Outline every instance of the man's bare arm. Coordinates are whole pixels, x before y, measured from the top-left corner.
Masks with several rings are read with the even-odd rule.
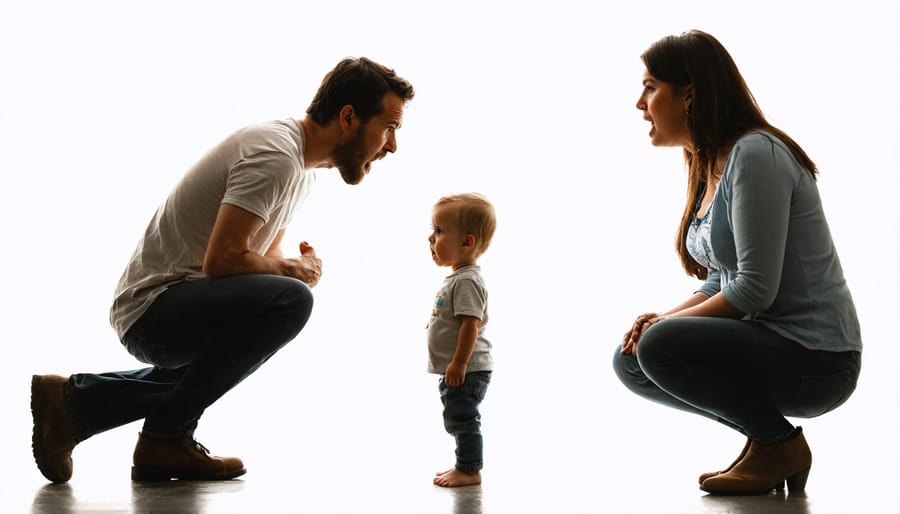
[[[261,218],[239,207],[224,202],[220,207],[210,238],[204,258],[203,270],[206,275],[213,278],[239,274],[269,274],[291,276],[305,282],[311,286],[318,282],[321,272],[321,261],[310,251],[294,259],[280,257],[280,240],[283,236],[283,231],[279,231],[276,239],[263,256],[250,249],[250,242],[262,227],[264,222]],[[273,247],[278,254],[272,256]]]

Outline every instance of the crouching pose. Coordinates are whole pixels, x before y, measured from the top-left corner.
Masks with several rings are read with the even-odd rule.
[[[34,457],[42,474],[52,482],[66,482],[73,474],[72,451],[78,443],[94,435],[139,419],[144,420],[133,456],[133,480],[225,480],[246,473],[240,458],[213,456],[192,437],[203,411],[252,373],[302,330],[313,308],[311,289],[320,280],[322,263],[311,246],[304,242],[286,258],[280,246],[287,224],[308,193],[317,168],[337,168],[346,184],[358,184],[369,172],[373,162],[397,150],[395,132],[401,125],[404,106],[415,95],[411,85],[388,68],[366,58],[347,58],[326,75],[303,120],[287,119],[261,123],[238,130],[213,148],[188,171],[151,220],[118,285],[110,319],[125,350],[150,367],[121,372],[33,376],[31,391]]]
[[[748,438],[738,458],[726,469],[700,475],[700,488],[712,494],[763,494],[776,489],[803,490],[811,467],[811,452],[800,427],[793,426],[786,417],[812,418],[833,410],[847,400],[855,388],[860,369],[862,344],[858,319],[821,204],[816,182],[817,167],[796,142],[766,121],[728,53],[715,38],[698,30],[658,40],[641,56],[646,68],[637,107],[651,124],[649,136],[654,146],[682,146],[688,173],[688,194],[676,243],[685,271],[704,281],[697,292],[668,311],[640,314],[627,331],[614,357],[614,370],[627,388],[645,398],[717,421]]]

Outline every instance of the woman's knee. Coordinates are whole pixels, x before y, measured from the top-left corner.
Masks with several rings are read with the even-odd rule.
[[[618,345],[615,350],[613,357],[612,364],[613,369],[616,375],[623,384],[630,389],[646,379],[635,356],[630,353],[622,354],[622,345]]]
[[[622,353],[622,346],[620,343],[615,349],[612,361],[612,366],[614,371],[621,381],[623,378],[623,374],[625,374],[628,366]]]
[[[649,327],[646,331],[642,333],[636,348],[636,358],[641,368],[654,365],[663,350],[671,347],[672,331],[675,327],[671,320],[664,320]]]

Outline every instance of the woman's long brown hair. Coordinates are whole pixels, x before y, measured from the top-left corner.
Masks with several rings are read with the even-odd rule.
[[[712,35],[693,29],[678,36],[667,36],[654,43],[640,56],[648,72],[656,79],[679,88],[693,86],[693,99],[687,114],[694,149],[684,151],[684,159],[688,173],[687,198],[676,240],[676,249],[683,267],[688,274],[704,280],[708,271],[690,256],[686,246],[686,237],[691,220],[711,178],[715,178],[717,160],[744,134],[753,130],[764,130],[776,136],[786,144],[795,158],[816,178],[817,171],[815,164],[795,141],[782,131],[774,127],[766,120],[729,53]]]

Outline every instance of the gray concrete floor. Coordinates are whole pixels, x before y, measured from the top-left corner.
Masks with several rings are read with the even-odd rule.
[[[33,514],[103,513],[132,512],[146,513],[179,512],[191,513],[266,512],[395,512],[474,514],[489,512],[653,512],[746,513],[812,513],[814,502],[804,494],[788,495],[774,493],[768,496],[731,498],[696,495],[694,499],[649,495],[629,506],[622,505],[619,499],[597,494],[594,507],[571,505],[570,498],[555,495],[553,489],[523,485],[517,499],[496,497],[491,489],[485,485],[448,489],[426,487],[412,488],[391,498],[372,498],[370,504],[357,488],[349,487],[344,491],[333,490],[308,504],[291,497],[292,484],[264,486],[246,478],[227,482],[173,482],[161,484],[136,483],[92,484],[45,484],[36,489],[31,508]],[[531,508],[522,500],[536,493],[548,495]]]
[[[129,483],[120,480],[110,483],[47,484],[36,487],[30,509],[31,514],[110,513],[224,513],[257,512],[364,513],[373,512],[479,514],[489,512],[507,513],[518,512],[560,513],[577,512],[617,513],[622,512],[648,513],[787,514],[833,512],[855,513],[888,512],[865,502],[872,499],[868,496],[858,504],[860,498],[828,503],[836,497],[828,493],[808,494],[778,494],[750,497],[714,497],[692,492],[685,494],[646,492],[625,502],[623,497],[611,496],[600,491],[583,493],[593,498],[591,505],[550,488],[525,484],[517,491],[497,491],[486,485],[449,489],[434,488],[422,485],[404,490],[387,486],[392,494],[379,494],[368,498],[366,487],[347,486],[320,492],[320,496],[297,491],[303,484],[281,483],[261,484],[248,477],[228,482],[173,482],[161,484]]]
[[[241,479],[222,482],[199,482],[137,483],[129,480],[127,462],[113,469],[109,458],[77,463],[76,475],[68,484],[45,484],[35,469],[24,469],[16,479],[7,478],[3,512],[29,512],[33,514],[132,513],[253,513],[261,512],[466,514],[501,513],[614,513],[795,514],[898,513],[897,490],[884,482],[865,490],[862,482],[855,483],[849,469],[843,476],[846,483],[835,482],[843,474],[824,472],[811,475],[806,493],[778,493],[749,497],[712,497],[697,489],[691,476],[676,476],[669,472],[683,466],[668,466],[657,476],[642,475],[619,481],[600,480],[605,474],[588,469],[542,470],[532,473],[499,465],[484,474],[483,485],[449,489],[432,486],[423,470],[363,467],[347,469],[306,467],[292,471],[270,463],[251,469]]]

